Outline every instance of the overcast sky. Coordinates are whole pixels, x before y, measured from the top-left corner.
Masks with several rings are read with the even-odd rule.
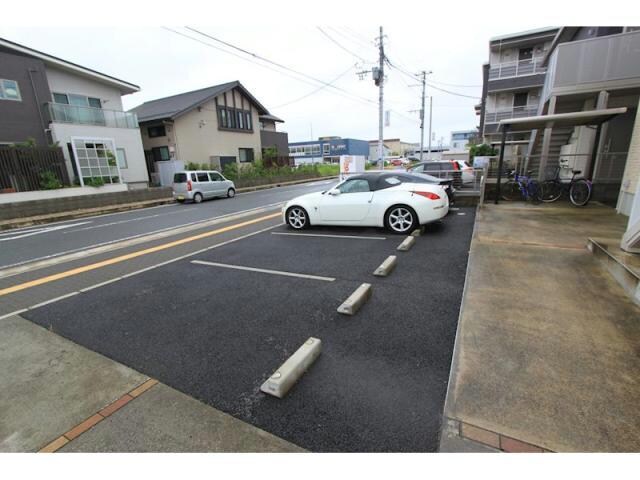
[[[377,59],[377,49],[373,41],[379,25],[321,26],[324,31],[344,48],[336,45],[311,23],[281,27],[267,26],[191,26],[197,29],[328,83],[339,77],[334,86],[349,92],[345,97],[331,88],[325,88],[301,99],[321,86],[310,80],[306,83],[292,78],[276,67],[272,70],[213,48],[158,27],[30,28],[0,27],[0,36],[13,41],[122,79],[141,86],[141,92],[123,97],[126,110],[146,101],[234,80],[240,80],[270,112],[286,120],[279,128],[288,132],[291,142],[332,135],[370,140],[378,136],[377,90],[370,76],[361,81],[356,74],[357,68],[369,69]],[[479,99],[481,91],[481,65],[488,57],[488,41],[491,36],[546,26],[511,22],[504,28],[480,21],[477,27],[453,28],[454,23],[445,20],[430,23],[430,27],[421,31],[407,26],[410,22],[384,25],[386,51],[391,61],[410,71],[433,70],[428,80],[439,87]],[[394,69],[388,69],[385,90],[385,110],[391,110],[391,125],[385,128],[385,138],[398,137],[406,141],[419,142],[418,112],[409,113],[420,108],[420,88],[409,86],[418,84]],[[428,95],[433,95],[433,128],[438,142],[441,136],[448,144],[451,131],[475,128],[479,123],[473,107],[479,100],[452,95],[428,88]],[[170,28],[220,47],[213,41],[181,27]],[[352,94],[371,101],[352,99]],[[244,58],[248,56],[234,52]]]

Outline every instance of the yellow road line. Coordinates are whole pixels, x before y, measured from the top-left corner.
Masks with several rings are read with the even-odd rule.
[[[93,270],[125,261],[148,254],[160,251],[180,245],[223,233],[274,218],[281,216],[281,212],[272,214],[225,227],[160,245],[137,251],[95,263],[47,276],[0,290],[0,296],[9,294],[26,289]]]

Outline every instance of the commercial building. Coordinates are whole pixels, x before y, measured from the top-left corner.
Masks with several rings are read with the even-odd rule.
[[[414,152],[419,149],[419,144],[402,141],[401,139],[397,138],[383,140],[384,148],[384,153],[385,157],[390,156],[406,156]],[[377,158],[378,154],[377,150],[378,146],[378,140],[369,140],[369,158]]]
[[[121,96],[140,91],[137,85],[0,38],[0,144],[14,144],[29,141],[42,148],[55,143],[62,148],[69,177],[82,185],[90,178],[101,178],[105,184],[127,184],[131,187],[147,186],[148,179],[136,115],[123,111]]]
[[[478,129],[469,130],[455,131],[451,132],[450,146],[450,150],[457,152],[468,150],[469,146],[468,145],[470,140],[478,137]]]
[[[369,159],[369,142],[362,140],[347,138],[343,138],[336,136],[329,137],[321,137],[316,141],[311,141],[293,142],[289,143],[289,155],[294,158],[296,165],[312,163],[338,163],[341,155],[346,155],[363,156]]]

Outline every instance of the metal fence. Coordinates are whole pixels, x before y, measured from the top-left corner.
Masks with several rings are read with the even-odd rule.
[[[42,189],[41,182],[41,174],[45,172],[51,172],[62,185],[71,185],[62,150],[58,147],[25,147],[1,146],[0,151],[0,191],[4,193],[29,191]]]

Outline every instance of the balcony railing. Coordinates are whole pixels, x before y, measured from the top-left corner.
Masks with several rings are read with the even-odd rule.
[[[553,52],[549,59],[548,68],[542,95],[543,100],[547,101],[553,94],[572,94],[596,92],[611,89],[635,89],[640,87],[640,30],[603,37],[598,37],[560,44]]]
[[[509,62],[491,66],[489,70],[489,80],[494,80],[503,78],[514,77],[537,74],[542,74],[546,72],[546,67],[542,67],[542,58],[538,57],[533,59]]]
[[[47,106],[51,122],[90,125],[119,128],[138,128],[138,122],[136,114],[127,112],[64,104],[52,103],[48,103]]]
[[[520,118],[522,117],[535,116],[537,113],[538,105],[526,105],[528,106],[516,107],[512,107],[505,109],[499,109],[493,112],[486,112],[485,117],[485,123],[496,123],[504,119]]]

